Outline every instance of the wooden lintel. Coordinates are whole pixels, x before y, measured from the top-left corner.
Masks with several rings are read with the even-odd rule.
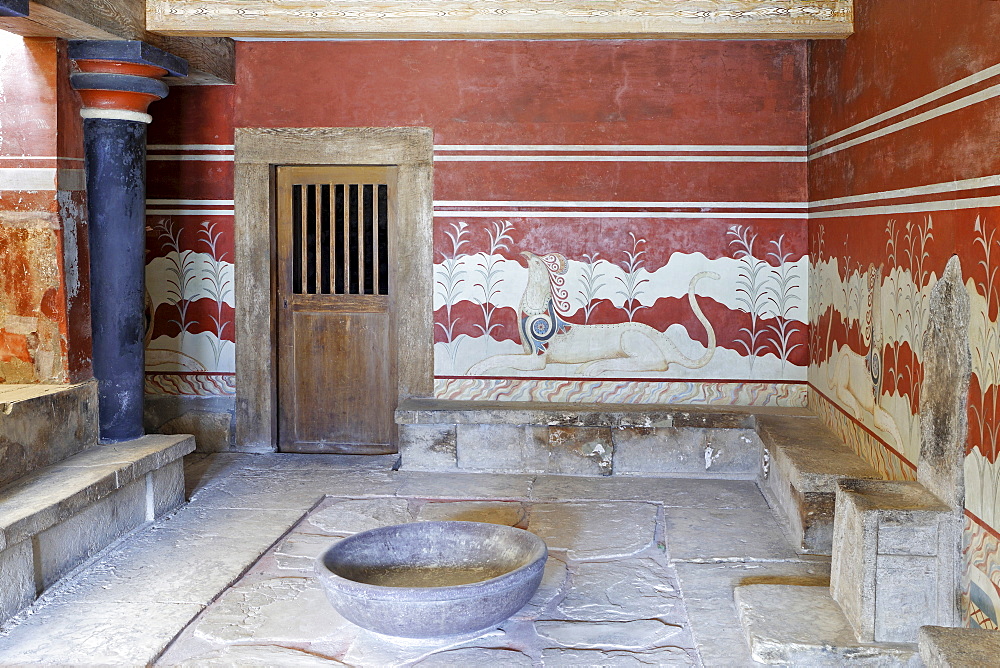
[[[151,33],[145,29],[145,0],[30,0],[28,17],[0,17],[0,29],[27,37],[57,37],[67,39],[109,40],[124,39],[141,40],[187,60],[191,67],[191,74],[183,79],[164,79],[169,83],[181,85],[230,84],[235,81],[235,49],[232,39],[214,36],[176,37]]]
[[[254,2],[243,0],[147,0],[147,28],[165,35],[225,35],[233,37],[266,37],[470,38],[685,38],[764,39],[844,38],[853,31],[853,0],[408,0],[273,0]]]

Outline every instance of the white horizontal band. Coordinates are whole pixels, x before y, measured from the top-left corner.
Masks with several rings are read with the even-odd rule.
[[[168,154],[166,155],[147,155],[147,160],[152,161],[210,161],[233,162],[235,157],[231,154]]]
[[[684,155],[466,155],[456,154],[454,155],[434,155],[434,162],[454,161],[459,162],[753,162],[802,163],[807,161],[806,155]]]
[[[147,208],[146,215],[181,216],[235,216],[235,209],[230,209],[226,210],[220,209],[163,209]]]
[[[687,219],[804,219],[809,218],[809,213],[763,212],[673,212],[621,211],[526,211],[504,210],[455,210],[451,211],[434,211],[434,217],[445,218],[620,218]]]
[[[626,207],[649,208],[724,208],[747,209],[806,209],[810,204],[806,202],[657,202],[602,201],[462,201],[440,200],[433,203],[435,207],[513,207],[566,208],[617,208]]]
[[[805,152],[808,148],[803,145],[640,145],[630,144],[616,145],[612,144],[590,145],[543,145],[520,144],[516,145],[434,145],[434,151],[509,151],[528,152],[532,151],[563,152],[597,151],[602,152]]]
[[[173,144],[148,144],[147,149],[153,151],[160,151],[164,150],[179,151],[211,150],[222,151],[233,151],[235,147],[233,144],[187,144],[183,145]]]
[[[57,186],[57,168],[0,168],[0,190],[17,191],[48,191],[55,190]]]
[[[83,108],[80,113],[82,118],[87,119],[99,119],[120,120],[135,121],[150,124],[153,120],[151,115],[145,113],[126,110],[91,108]]]
[[[154,206],[181,206],[233,206],[235,201],[231,199],[225,200],[201,199],[147,199],[146,202],[147,207]]]

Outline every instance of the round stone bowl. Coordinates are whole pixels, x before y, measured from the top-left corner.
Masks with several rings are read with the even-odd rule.
[[[316,571],[334,608],[346,619],[363,628],[383,634],[411,638],[429,638],[472,633],[494,627],[525,605],[539,586],[547,556],[547,546],[538,536],[517,528],[478,522],[436,521],[389,526],[363,532],[337,542],[317,558]]]

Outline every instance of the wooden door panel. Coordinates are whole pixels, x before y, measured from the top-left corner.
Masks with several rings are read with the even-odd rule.
[[[393,243],[391,219],[394,169],[383,167],[278,167],[277,174],[279,388],[278,393],[279,450],[288,452],[395,453],[396,430],[393,418],[397,398],[395,352],[390,346],[394,329],[392,271],[388,265],[389,247]]]

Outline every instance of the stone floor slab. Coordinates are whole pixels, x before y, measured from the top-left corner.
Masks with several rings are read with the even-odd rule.
[[[542,537],[551,548],[565,550],[571,559],[595,559],[631,556],[651,545],[655,536],[657,512],[657,506],[646,503],[624,502],[604,502],[600,503],[536,503],[531,506],[528,530]]]
[[[557,555],[550,551],[544,570],[542,580],[534,595],[524,607],[512,615],[512,619],[519,620],[531,620],[540,618],[546,608],[562,594],[568,579],[568,570],[564,556]]]
[[[541,660],[545,668],[591,668],[645,666],[698,666],[698,661],[689,651],[679,647],[677,648],[668,647],[646,652],[635,652],[549,648],[543,650]]]
[[[662,565],[650,559],[628,559],[606,562],[579,562],[574,564],[570,587],[565,597],[558,606],[558,612],[568,619],[594,621],[630,621],[646,619],[656,619],[683,622],[684,618],[679,588],[675,575]]]
[[[795,560],[798,556],[770,511],[765,508],[722,509],[704,508],[669,508],[665,509],[667,549],[672,560],[686,560],[702,562],[719,561]]]
[[[310,515],[307,523],[322,532],[333,536],[348,535],[381,527],[412,522],[414,518],[410,508],[410,503],[407,499],[389,498],[346,500],[333,503]]]
[[[506,500],[523,500],[528,498],[535,476],[514,474],[452,473],[438,473],[411,471],[398,471],[392,476],[396,484],[396,495],[403,497],[413,497],[422,499],[487,500],[499,501]]]
[[[626,650],[638,650],[661,647],[673,637],[681,632],[681,627],[656,620],[641,620],[637,621],[615,622],[545,621],[536,622],[535,629],[540,636],[559,645],[570,648],[600,648]]]
[[[412,665],[424,668],[469,668],[473,666],[501,666],[508,668],[530,667],[535,665],[531,657],[520,651],[509,649],[469,648],[460,648],[436,653]]]
[[[452,501],[448,502],[429,502],[423,505],[418,512],[416,517],[417,521],[470,521],[504,525],[522,528],[526,525],[527,511],[524,505],[518,502],[462,501]]]
[[[274,645],[233,645],[192,657],[187,660],[175,663],[168,660],[161,661],[156,665],[171,666],[182,668],[231,668],[235,666],[250,668],[273,668],[277,666],[284,668],[308,668],[324,666],[346,665],[332,658],[323,656],[310,651]]]

